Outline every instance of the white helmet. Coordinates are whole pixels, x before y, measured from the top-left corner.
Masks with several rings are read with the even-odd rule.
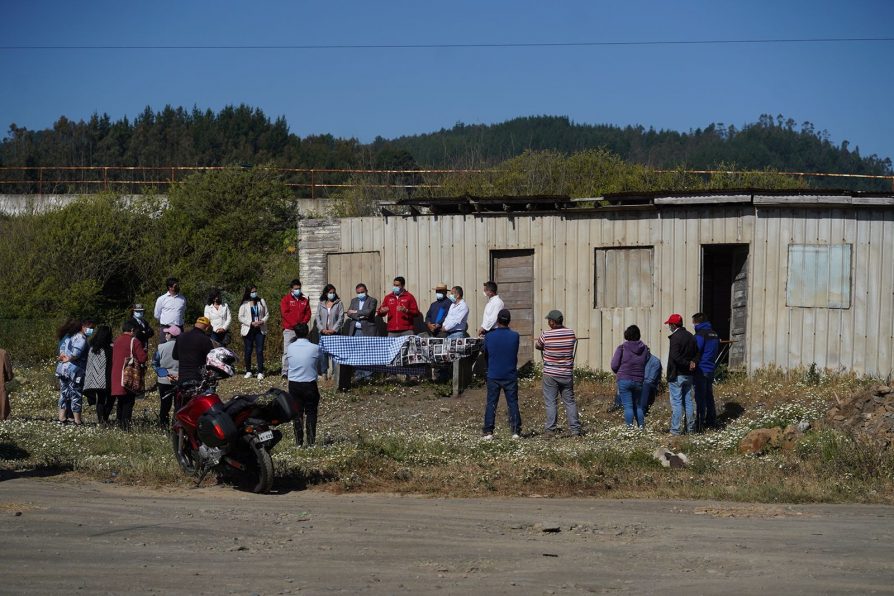
[[[235,372],[232,365],[237,359],[234,353],[228,349],[223,347],[218,347],[211,350],[206,357],[206,369],[213,371],[221,378],[228,378],[234,376]]]

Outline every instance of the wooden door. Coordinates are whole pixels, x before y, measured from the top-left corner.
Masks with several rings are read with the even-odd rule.
[[[359,283],[364,283],[367,287],[369,295],[381,301],[383,294],[382,266],[379,252],[356,252],[354,253],[333,253],[328,255],[327,270],[329,283],[334,284],[339,295],[344,304],[346,309],[355,295],[355,286]]]
[[[518,362],[519,369],[533,360],[534,306],[534,250],[503,250],[491,252],[491,263],[492,279],[498,284],[498,293],[502,299],[506,308],[511,311],[511,320],[510,327],[521,335]]]

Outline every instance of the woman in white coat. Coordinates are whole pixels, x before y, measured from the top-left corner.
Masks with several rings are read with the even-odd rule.
[[[222,299],[220,289],[215,289],[211,293],[204,311],[204,315],[211,323],[211,332],[210,336],[212,340],[222,345],[226,345],[230,344],[228,335],[231,322],[231,315],[229,306]]]
[[[245,378],[251,378],[253,374],[251,364],[252,351],[256,352],[257,368],[257,376],[259,380],[264,378],[264,362],[263,358],[264,344],[267,332],[267,321],[269,317],[269,312],[265,300],[259,296],[256,286],[252,285],[246,288],[238,314],[244,345],[244,361],[246,370]]]

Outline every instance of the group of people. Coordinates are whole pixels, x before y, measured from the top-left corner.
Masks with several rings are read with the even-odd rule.
[[[328,356],[309,340],[312,323],[321,335],[377,336],[376,317],[383,317],[388,337],[413,335],[420,331],[417,318],[422,318],[422,333],[449,339],[469,336],[468,309],[462,287],[439,283],[433,288],[434,298],[423,317],[415,298],[398,275],[381,303],[359,282],[346,309],[333,284],[325,285],[314,314],[299,279],[294,279],[279,304],[283,337],[282,376],[288,379],[290,391],[306,406],[302,422],[296,421],[296,440],[314,444],[319,400],[318,379],[330,377]],[[83,400],[96,407],[97,421],[108,425],[114,409],[119,428],[130,428],[136,393],[122,382],[125,365],[146,366],[149,362],[149,340],[155,336],[141,304],[135,304],[119,335],[114,338],[110,327],[90,320],[69,321],[60,329],[56,374],[59,380],[59,423],[82,425]],[[177,383],[201,380],[206,356],[215,345],[229,345],[232,315],[219,290],[211,292],[203,314],[188,331],[183,331],[187,300],[181,293],[177,278],[166,279],[167,291],[156,299],[154,317],[159,323],[157,347],[150,361],[156,372],[160,398],[159,423],[167,427]],[[713,379],[720,340],[703,313],[694,314],[694,334],[685,329],[680,314],[672,314],[665,323],[670,339],[667,376],[672,414],[670,433],[691,432],[698,432],[717,424],[713,393]],[[518,366],[519,334],[510,328],[511,314],[499,296],[497,283],[488,280],[481,287],[487,301],[478,331],[487,365],[487,399],[481,436],[486,440],[493,439],[496,407],[501,391],[507,402],[511,437],[521,436],[522,423],[518,405]],[[562,312],[553,309],[546,317],[547,326],[533,346],[543,354],[543,389],[546,434],[557,432],[559,399],[564,405],[569,435],[580,435],[581,427],[574,394],[574,362],[577,340],[574,330],[565,326]],[[617,380],[617,402],[627,425],[642,428],[661,381],[662,362],[641,339],[641,330],[633,324],[624,331],[624,342],[618,346],[610,363]],[[264,347],[270,313],[256,286],[246,287],[237,314],[244,351],[245,378],[264,378]]]
[[[684,419],[686,432],[700,432],[718,425],[713,390],[713,385],[716,362],[720,349],[720,338],[702,312],[692,316],[695,334],[691,333],[684,327],[681,314],[671,314],[665,322],[670,341],[667,370],[667,378],[672,413],[670,431],[674,435],[682,435]],[[623,409],[625,422],[628,426],[644,427],[645,418],[657,392],[662,370],[661,362],[641,340],[640,328],[633,324],[624,331],[624,342],[616,348],[610,367],[617,377],[617,405]]]

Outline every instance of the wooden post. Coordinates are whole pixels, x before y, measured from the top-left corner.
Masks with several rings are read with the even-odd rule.
[[[335,364],[334,367],[335,371],[334,374],[336,386],[338,391],[348,391],[351,387],[351,383],[353,375],[353,367],[345,365]]]
[[[471,383],[472,379],[472,371],[474,360],[473,358],[462,358],[453,362],[452,389],[453,397],[459,397]]]

